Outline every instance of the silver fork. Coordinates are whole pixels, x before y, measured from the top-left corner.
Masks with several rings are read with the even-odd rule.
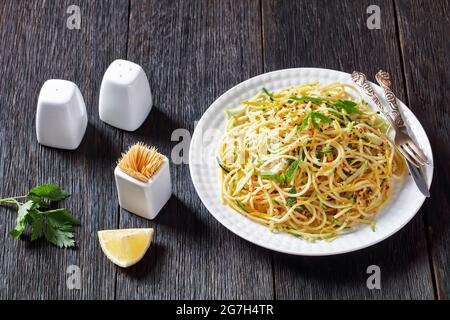
[[[428,162],[426,157],[407,134],[401,131],[397,123],[403,123],[403,120],[397,107],[396,112],[390,113],[380,102],[372,87],[363,73],[356,71],[354,71],[351,76],[354,83],[361,87],[364,91],[372,100],[390,123],[395,132],[394,144],[395,144],[400,152],[406,159],[408,161],[418,168]]]
[[[395,137],[395,143],[402,148],[407,149],[411,153],[415,155],[421,165],[430,164],[426,156],[423,152],[412,139],[412,138],[401,129],[406,127],[398,106],[396,97],[391,89],[391,85],[390,76],[388,72],[381,70],[379,70],[375,77],[380,86],[384,89],[386,99],[390,105],[391,113],[393,120],[399,129],[398,133]]]

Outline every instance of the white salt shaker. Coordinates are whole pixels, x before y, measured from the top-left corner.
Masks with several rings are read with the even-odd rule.
[[[85,133],[88,121],[86,108],[84,100],[80,91],[76,84],[69,81],[57,79],[46,80],[40,91],[38,101],[36,119],[36,132],[38,142],[43,145],[56,148],[73,150],[79,146]]]
[[[130,176],[125,173],[117,166],[114,172],[119,201],[120,206],[124,209],[135,214],[147,219],[154,219],[172,195],[169,165],[169,161],[167,157],[165,157],[158,171],[152,176],[148,182],[143,182]]]
[[[152,107],[152,95],[147,77],[141,66],[130,61],[118,59],[114,61],[107,69],[102,80],[99,97],[99,115],[101,120],[110,125],[128,131],[134,131],[140,127],[148,115]]]

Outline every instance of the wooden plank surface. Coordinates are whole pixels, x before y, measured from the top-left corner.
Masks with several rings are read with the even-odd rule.
[[[2,49],[0,64],[2,79],[0,83],[0,134],[1,164],[0,169],[1,195],[23,194],[34,185],[46,182],[57,183],[74,195],[64,203],[82,222],[82,227],[76,230],[77,248],[72,250],[59,249],[44,242],[30,243],[13,239],[8,233],[15,221],[16,212],[0,207],[1,222],[0,231],[0,272],[2,283],[0,290],[0,298],[18,299],[93,298],[113,298],[115,269],[104,257],[98,245],[96,234],[97,229],[116,227],[118,209],[112,172],[114,161],[110,154],[117,154],[120,150],[121,132],[100,122],[98,115],[98,93],[103,72],[115,57],[125,55],[128,12],[128,1],[76,1],[81,10],[82,21],[80,30],[70,30],[66,28],[66,10],[72,1],[8,1],[0,3],[0,45]],[[85,99],[89,120],[88,128],[81,146],[75,151],[65,151],[40,146],[37,142],[35,132],[35,112],[39,90],[45,80],[52,78],[60,78],[74,81],[79,87]],[[66,285],[66,268],[70,265],[78,265],[81,270],[81,290],[69,290]]]
[[[147,73],[154,96],[154,106],[148,120],[137,132],[124,134],[124,149],[139,140],[157,146],[162,153],[169,155],[176,142],[170,142],[172,132],[178,128],[185,128],[192,133],[194,125],[214,99],[234,85],[262,71],[259,3],[255,1],[155,1],[132,1],[128,47],[128,59],[142,65]],[[271,253],[242,240],[221,226],[207,211],[194,191],[187,164],[177,165],[171,162],[173,197],[154,221],[146,221],[122,210],[120,218],[120,227],[155,227],[155,241],[144,263],[128,270],[119,270],[117,281],[117,298],[162,299],[176,299],[273,298]]]
[[[437,294],[439,299],[450,299],[450,294],[450,213],[449,190],[450,173],[448,162],[450,155],[450,121],[449,108],[450,94],[448,89],[450,85],[450,74],[448,68],[450,64],[450,42],[448,34],[450,30],[450,1],[436,1],[432,3],[424,0],[413,1],[396,1],[396,5],[402,49],[404,70],[406,75],[407,93],[410,107],[420,120],[429,137],[434,156],[434,175],[431,190],[431,198],[425,202],[422,210],[427,228],[430,245],[431,260],[436,281]]]
[[[299,1],[291,1],[289,5],[282,1],[269,1],[263,0],[264,72],[291,67],[317,67],[335,69],[351,73],[354,69],[362,71],[372,77],[381,68],[389,70],[393,77],[394,86],[400,98],[404,98],[404,85],[402,76],[393,5],[391,1]],[[395,235],[379,244],[364,250],[339,256],[318,258],[294,257],[279,254],[275,254],[275,280],[276,298],[284,299],[429,299],[434,297],[426,240],[422,218],[423,213],[419,212],[417,216],[405,227]],[[368,30],[366,23],[366,8],[373,3],[381,8],[381,30]],[[366,286],[366,268],[371,265],[378,265],[381,270],[381,290],[369,290]]]
[[[15,222],[16,212],[0,206],[0,299],[68,299],[79,298],[102,299],[313,299],[434,299],[433,276],[438,297],[444,299],[450,296],[449,256],[448,249],[450,242],[447,192],[450,179],[445,160],[450,156],[450,121],[448,113],[449,55],[450,44],[445,33],[450,28],[449,1],[402,0],[291,1],[271,0],[220,1],[96,0],[78,0],[82,17],[81,30],[66,29],[67,8],[73,1],[26,1],[0,0],[0,69],[2,76],[0,87],[0,196],[22,194],[35,184],[46,182],[58,183],[74,195],[64,203],[83,221],[76,234],[78,247],[63,251],[43,242],[31,243],[14,239],[7,234]],[[222,227],[207,211],[196,194],[191,181],[188,165],[171,163],[173,195],[156,220],[148,221],[119,209],[113,174],[115,163],[121,152],[139,140],[155,146],[170,158],[172,149],[180,141],[171,141],[173,130],[184,129],[192,135],[195,123],[214,99],[236,84],[260,73],[284,68],[313,66],[348,71],[358,69],[372,76],[380,67],[391,71],[395,90],[420,119],[429,136],[435,156],[435,173],[431,197],[412,221],[394,236],[373,247],[341,256],[317,258],[297,257],[274,253],[249,243]],[[43,82],[51,77],[74,81],[83,93],[89,116],[89,125],[81,146],[74,152],[41,147],[35,139],[35,112],[38,94]],[[103,73],[111,62],[119,57],[141,64],[147,73],[153,93],[154,107],[147,121],[137,132],[124,132],[104,124],[98,117],[98,94]],[[143,262],[128,269],[117,268],[105,258],[98,245],[96,230],[118,228],[155,227],[154,242]],[[366,270],[369,265],[378,265],[381,270],[381,290],[366,289]],[[381,30],[369,30],[366,25],[367,7],[374,4],[381,8]],[[66,269],[70,264],[81,267],[81,290],[68,290]]]

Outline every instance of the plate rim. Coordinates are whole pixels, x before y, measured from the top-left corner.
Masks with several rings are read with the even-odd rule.
[[[259,74],[238,83],[227,90],[214,100],[203,113],[194,130],[189,147],[189,170],[192,182],[195,190],[202,203],[210,214],[225,228],[241,238],[256,245],[272,251],[299,256],[329,256],[338,255],[361,250],[370,247],[379,243],[394,235],[406,226],[418,213],[427,198],[422,194],[417,208],[413,214],[399,223],[397,228],[391,232],[377,238],[369,243],[365,243],[361,245],[354,246],[347,249],[337,250],[333,252],[310,252],[302,253],[281,248],[275,248],[267,245],[263,242],[257,242],[254,238],[249,238],[240,231],[230,227],[224,220],[219,218],[210,207],[208,203],[199,191],[199,182],[193,173],[193,143],[199,133],[198,128],[202,127],[205,120],[205,115],[213,111],[212,107],[217,103],[239,87],[263,77],[269,76],[278,73],[307,71],[339,73],[343,76],[352,76],[348,73],[343,71],[324,68],[306,67],[292,68],[281,69]],[[427,185],[430,190],[434,174],[434,158],[430,142],[426,132],[419,120],[407,105],[398,99],[402,105],[402,107],[407,109],[412,114],[419,124],[425,134],[423,137],[430,148],[431,175],[427,179]],[[380,88],[381,87],[369,81],[373,87]],[[241,215],[244,220],[249,218]]]

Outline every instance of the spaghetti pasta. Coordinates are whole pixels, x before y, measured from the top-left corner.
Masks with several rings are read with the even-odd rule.
[[[402,176],[406,170],[404,162],[387,135],[389,128],[385,121],[369,108],[353,87],[339,82],[323,86],[318,83],[311,83],[272,92],[264,88],[257,95],[226,112],[228,118],[225,133],[219,142],[217,158],[221,173],[221,193],[222,201],[238,212],[269,227],[272,232],[287,232],[307,240],[324,239],[333,239],[345,230],[360,224],[373,224],[375,216],[390,197],[393,180]],[[353,98],[348,90],[354,91],[358,98]]]

